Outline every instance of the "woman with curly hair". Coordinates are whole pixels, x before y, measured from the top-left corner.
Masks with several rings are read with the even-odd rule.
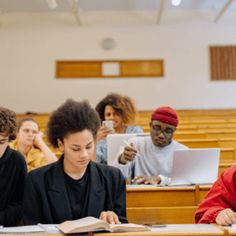
[[[23,220],[25,224],[35,224],[39,223],[50,224],[55,224],[60,223],[66,220],[73,220],[88,216],[98,217],[110,223],[127,222],[126,217],[126,190],[124,177],[119,170],[113,167],[102,165],[94,162],[95,156],[95,148],[97,132],[99,127],[99,118],[95,110],[86,102],[77,102],[72,99],[68,100],[55,111],[51,115],[48,125],[48,134],[49,140],[53,146],[58,147],[63,154],[57,162],[51,164],[37,169],[30,172],[26,183],[24,199],[24,213]]]
[[[0,177],[1,181],[0,188],[1,195],[0,196],[0,225],[7,226],[13,226],[18,225],[22,217],[22,206],[23,194],[25,179],[27,173],[26,168],[26,164],[23,156],[19,152],[14,150],[9,147],[9,142],[15,139],[16,135],[16,116],[14,112],[6,108],[0,107]]]
[[[106,138],[108,134],[117,133],[143,133],[143,129],[138,126],[132,126],[135,121],[136,111],[134,104],[131,99],[127,96],[123,96],[119,94],[114,93],[110,93],[97,104],[96,109],[99,115],[101,122],[106,121],[112,121],[113,125],[113,128],[109,128],[102,124],[98,132],[97,145],[97,162],[107,164],[107,149]]]

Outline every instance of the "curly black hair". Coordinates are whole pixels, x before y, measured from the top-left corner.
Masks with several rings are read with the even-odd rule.
[[[9,136],[9,141],[11,141],[15,139],[16,137],[17,126],[16,121],[16,116],[15,112],[12,111],[6,108],[2,107],[0,107],[0,133],[3,133]]]
[[[108,105],[112,107],[122,118],[122,119],[125,124],[129,124],[134,123],[136,114],[136,109],[132,100],[127,96],[123,96],[119,94],[113,93],[111,93],[109,94],[99,102],[95,108],[99,115],[101,122],[104,120],[105,120],[105,107]]]
[[[96,139],[97,132],[100,126],[99,119],[97,112],[91,107],[87,101],[77,102],[72,99],[68,99],[65,103],[61,105],[58,109],[53,112],[49,120],[47,127],[47,132],[49,141],[54,147],[58,147],[58,139],[62,141],[65,136],[70,133],[80,132],[87,129],[93,134],[94,139]]]

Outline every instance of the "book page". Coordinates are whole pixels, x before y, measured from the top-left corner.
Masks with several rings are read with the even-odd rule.
[[[57,227],[57,224],[43,224],[39,223],[38,226],[42,228],[45,232],[54,233],[60,233],[60,231]]]
[[[110,224],[110,228],[111,230],[109,231],[114,232],[120,231],[125,232],[135,232],[150,231],[149,227],[148,227],[144,225],[135,224],[129,223],[125,223],[123,224]]]
[[[8,227],[0,228],[0,233],[24,233],[41,232],[46,232],[42,228],[36,225],[30,225],[28,226],[22,226],[12,227]]]
[[[109,230],[109,224],[102,220],[98,219],[94,217],[84,217],[86,218],[78,219],[79,220],[66,221],[56,226],[64,233],[74,233],[85,232],[96,231]]]
[[[71,233],[92,232],[103,231],[118,232],[116,231],[123,232],[133,232],[150,231],[150,230],[147,226],[135,224],[128,223],[126,224],[109,224],[106,222],[102,220],[98,219],[94,217],[84,217],[86,218],[78,219],[79,220],[66,221],[58,225],[57,224],[57,228],[61,230],[64,233]]]

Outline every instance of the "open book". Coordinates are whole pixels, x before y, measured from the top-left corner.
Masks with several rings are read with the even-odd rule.
[[[70,221],[66,221],[56,226],[65,234],[70,233],[74,233],[93,232],[100,231],[119,232],[133,232],[146,231],[150,231],[150,230],[147,226],[127,223],[128,224],[109,224],[106,222],[102,220],[92,217],[86,217],[81,219]]]

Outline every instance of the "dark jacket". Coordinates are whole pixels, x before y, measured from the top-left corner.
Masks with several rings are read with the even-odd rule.
[[[7,226],[15,226],[19,223],[22,218],[22,205],[24,186],[25,180],[27,173],[26,164],[23,156],[17,151],[13,150],[8,146],[6,150],[0,159],[0,225]]]
[[[23,220],[25,224],[35,224],[39,223],[52,224],[60,223],[66,220],[73,220],[70,205],[66,188],[63,167],[63,155],[57,162],[32,171],[29,174],[26,182],[23,206],[24,210]],[[89,179],[90,183],[89,186],[91,186],[88,193],[87,216],[99,217],[101,212],[109,210],[114,212],[118,215],[120,222],[127,222],[126,217],[126,190],[124,178],[119,170],[113,167],[99,164],[91,161],[88,167]]]

